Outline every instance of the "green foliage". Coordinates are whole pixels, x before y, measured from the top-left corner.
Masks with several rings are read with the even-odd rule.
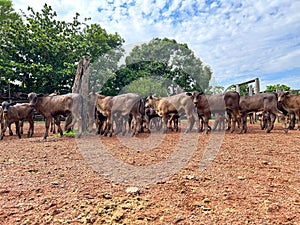
[[[14,10],[12,6],[12,1],[8,0],[0,0],[0,25],[2,28],[2,25],[6,23],[6,22],[10,20],[13,21],[17,20],[19,17],[19,15],[18,14],[14,12]]]
[[[126,58],[126,66],[130,69],[138,72],[137,74],[133,73],[132,75],[136,76],[133,80],[146,74],[169,80],[169,94],[176,94],[176,91],[180,86],[184,91],[201,90],[207,89],[212,73],[208,66],[204,66],[200,59],[198,59],[186,44],[179,44],[174,40],[166,39],[168,38],[162,39],[156,38],[147,43],[134,47],[130,54]]]
[[[70,92],[72,87],[77,67],[76,63],[85,55],[91,55],[91,62],[107,52],[122,45],[123,39],[117,34],[109,34],[97,24],[88,25],[84,22],[80,22],[78,12],[74,17],[72,22],[59,21],[54,18],[58,15],[49,5],[45,4],[41,12],[36,12],[30,7],[28,7],[29,14],[22,13],[23,21],[19,18],[14,21],[9,21],[0,29],[5,37],[0,40],[1,47],[0,64],[0,73],[5,79],[15,83],[21,83],[20,91],[27,92],[31,92],[29,91],[48,93],[58,90],[62,93]]]
[[[266,86],[266,90],[264,91],[265,93],[268,92],[276,92],[277,88],[278,89],[282,91],[287,91],[291,89],[289,86],[282,84],[277,84],[275,85],[270,85]]]
[[[157,77],[142,77],[136,80],[135,80],[121,90],[121,93],[136,93],[145,98],[150,95],[155,94],[160,97],[164,97],[168,96],[168,88],[166,85],[165,80],[161,79],[157,79]]]

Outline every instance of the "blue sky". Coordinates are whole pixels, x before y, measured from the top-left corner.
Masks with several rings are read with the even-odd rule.
[[[187,43],[190,49],[206,64],[210,66],[213,72],[212,84],[227,87],[231,84],[239,83],[259,77],[262,91],[268,85],[285,84],[295,89],[300,89],[300,0],[267,0],[245,1],[221,0],[187,0],[183,1],[175,0],[168,1],[164,0],[109,0],[105,1],[93,0],[61,0],[37,1],[33,4],[31,0],[13,0],[14,7],[18,12],[20,8],[25,11],[28,5],[39,11],[45,3],[52,6],[58,14],[58,19],[70,21],[77,11],[81,14],[80,18],[91,17],[93,23],[98,23],[110,33],[119,33],[125,40],[125,45],[128,49],[132,46],[147,42],[156,37],[162,38],[167,37],[175,40],[180,43]]]

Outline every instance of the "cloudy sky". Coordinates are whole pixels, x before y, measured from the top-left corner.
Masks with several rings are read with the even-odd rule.
[[[46,2],[58,13],[58,19],[69,21],[73,18],[76,12],[80,13],[81,22],[85,17],[90,17],[93,23],[98,23],[110,33],[117,33],[125,39],[125,46],[130,46],[147,42],[156,37],[174,39],[180,43],[187,43],[190,49],[206,64],[210,66],[213,72],[212,84],[227,87],[231,84],[240,83],[257,77],[260,78],[261,90],[265,89],[266,85],[285,84],[295,89],[300,89],[300,0],[259,0],[253,1],[219,0],[120,0],[88,0],[42,0],[33,2],[32,0],[12,0],[14,7],[17,12],[21,9],[26,12],[27,6],[31,6],[37,11],[41,9]]]

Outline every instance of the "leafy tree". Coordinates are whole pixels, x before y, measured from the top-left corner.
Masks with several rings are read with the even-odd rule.
[[[176,94],[175,90],[179,87],[186,91],[197,90],[202,90],[207,89],[212,73],[208,66],[204,66],[201,60],[196,57],[186,44],[179,44],[174,40],[166,39],[168,38],[162,39],[156,38],[147,43],[134,47],[131,52],[126,58],[126,66],[133,70],[137,70],[139,71],[144,70],[152,76],[162,77],[169,80],[169,94]]]
[[[20,19],[20,16],[16,13],[15,13],[13,8],[12,6],[12,2],[9,0],[1,0],[0,3],[0,35],[2,39],[6,39],[7,38],[3,32],[2,30],[6,23],[8,23],[11,21],[13,24],[16,20]],[[0,89],[1,94],[7,93],[7,95],[10,90],[8,89],[10,89],[14,90],[16,87],[17,86],[13,84],[9,84],[9,82],[6,78],[1,70],[0,71],[0,83],[1,91]],[[2,45],[0,49],[0,55],[4,58],[9,56],[2,51]],[[0,68],[0,70],[3,64],[3,61],[1,61]],[[1,56],[0,59],[1,60]]]
[[[109,34],[97,24],[86,25],[87,18],[84,22],[79,22],[79,13],[75,15],[72,22],[59,21],[54,18],[58,15],[49,5],[45,4],[41,12],[36,12],[30,7],[28,7],[29,14],[22,13],[23,20],[17,18],[14,22],[8,21],[1,29],[6,38],[0,40],[1,48],[0,65],[0,73],[11,82],[22,84],[20,90],[26,92],[34,91],[39,92],[50,93],[57,89],[61,93],[70,92],[73,82],[77,67],[76,63],[85,55],[91,55],[91,62],[112,49],[120,47],[124,41],[118,34]]]
[[[159,79],[152,77],[142,77],[136,80],[135,80],[121,90],[121,93],[136,93],[145,98],[150,95],[155,94],[162,97],[168,96],[168,90],[166,84],[163,79]]]
[[[13,21],[19,18],[20,17],[15,11],[14,13],[13,5],[11,0],[0,0],[0,26],[1,26],[9,20],[11,20]]]
[[[268,92],[276,92],[277,88],[278,89],[282,91],[287,91],[291,89],[289,86],[282,84],[277,84],[275,85],[270,85],[266,86],[266,90],[264,91],[265,93]]]

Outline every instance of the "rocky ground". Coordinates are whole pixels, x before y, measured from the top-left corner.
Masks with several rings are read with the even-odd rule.
[[[260,130],[258,125],[250,125],[248,134],[227,133],[223,136],[222,131],[207,135],[193,133],[187,134],[173,132],[163,135],[155,131],[150,134],[143,134],[136,138],[127,137],[84,137],[79,141],[73,137],[59,137],[52,135],[46,141],[42,141],[44,124],[36,123],[35,136],[29,139],[24,136],[19,141],[16,136],[6,137],[0,142],[0,224],[300,224],[300,131],[294,130],[285,134],[278,123],[269,135]]]

